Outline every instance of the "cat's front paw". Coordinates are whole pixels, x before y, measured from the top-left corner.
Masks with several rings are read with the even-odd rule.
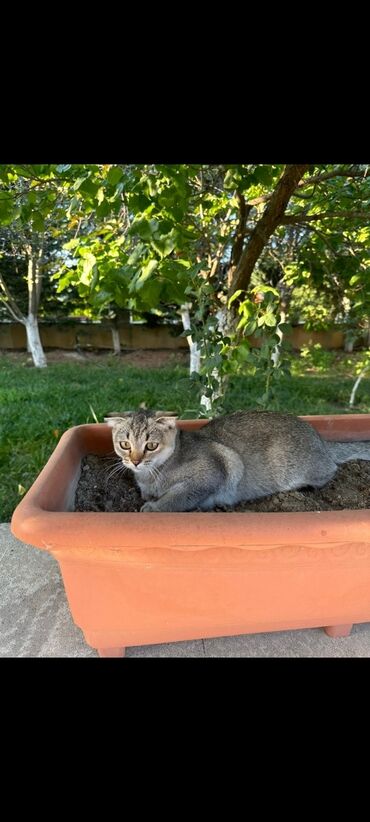
[[[140,512],[156,512],[159,510],[155,502],[149,502],[151,501],[147,502],[141,507]]]

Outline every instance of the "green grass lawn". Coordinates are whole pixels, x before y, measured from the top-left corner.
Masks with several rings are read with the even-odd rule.
[[[186,369],[180,366],[164,367],[159,369],[135,368],[109,357],[102,362],[86,365],[74,363],[51,363],[47,369],[39,370],[11,362],[4,355],[0,360],[0,522],[9,520],[24,491],[28,489],[52,452],[62,433],[71,426],[83,423],[102,421],[104,414],[112,410],[129,410],[144,402],[148,407],[175,410],[181,414],[197,407],[196,395],[189,382]],[[348,402],[354,380],[352,376],[355,359],[349,362],[346,358],[333,356],[332,362],[326,362],[326,370],[305,365],[298,358],[293,368],[293,376],[281,379],[271,409],[303,414],[349,413]],[[253,377],[246,376],[231,379],[224,405],[226,411],[257,407],[257,399],[263,392],[262,381]],[[364,378],[357,393],[355,413],[370,413],[370,380]]]

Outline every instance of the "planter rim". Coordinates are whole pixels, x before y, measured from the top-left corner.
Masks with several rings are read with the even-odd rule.
[[[104,423],[75,426],[64,432],[52,455],[14,512],[11,523],[12,533],[19,539],[57,555],[60,549],[69,550],[76,557],[89,551],[96,556],[110,552],[112,561],[117,553],[127,552],[127,558],[144,560],[152,558],[152,548],[181,552],[205,552],[222,547],[234,552],[238,549],[257,551],[292,545],[309,546],[319,541],[323,548],[333,542],[344,544],[368,542],[370,527],[370,509],[282,513],[238,512],[229,513],[213,512],[158,513],[120,512],[76,512],[69,510],[79,476],[81,457],[88,453],[108,453],[112,430]],[[309,415],[301,418],[312,423],[326,439],[359,440],[370,440],[370,414],[346,414],[342,415]],[[186,429],[202,427],[208,420],[178,420],[179,427]],[[68,483],[60,479],[66,464],[68,469]]]

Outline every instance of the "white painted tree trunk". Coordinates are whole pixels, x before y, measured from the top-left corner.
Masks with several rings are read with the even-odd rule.
[[[194,372],[199,373],[200,369],[200,351],[198,347],[197,343],[192,340],[192,336],[189,334],[186,338],[189,346],[190,352],[190,365],[189,372],[190,374]],[[180,309],[180,313],[184,330],[186,331],[190,329],[191,325],[190,321],[189,304],[183,304]]]
[[[32,356],[35,367],[43,368],[47,366],[47,362],[40,338],[37,317],[29,313],[24,322],[26,330],[28,346]]]
[[[207,397],[204,393],[201,397],[200,404],[206,412],[211,412],[212,408],[214,402],[222,393],[220,389],[216,389],[218,390],[214,390],[211,397]],[[219,374],[218,369],[213,369],[212,373],[212,377],[219,379]]]
[[[42,276],[40,266],[43,250],[43,241],[40,248],[37,251],[31,244],[25,247],[28,259],[27,281],[28,289],[28,315],[24,320],[27,336],[27,346],[32,356],[35,367],[42,368],[47,366],[47,362],[40,338],[38,323],[38,313],[42,284]]]
[[[366,372],[370,370],[370,366],[366,366],[360,373],[357,379],[356,380],[352,390],[349,402],[349,406],[351,409],[354,405],[355,401],[355,397],[358,387]]]
[[[112,327],[112,339],[114,354],[116,355],[120,355],[121,351],[120,337],[119,333],[119,329],[113,326]]]
[[[218,388],[214,389],[210,398],[202,394],[200,403],[204,408],[206,412],[211,412],[214,403],[223,393],[222,379],[219,372],[218,368],[214,368],[210,375],[218,381]],[[227,332],[229,315],[226,306],[224,306],[217,310],[215,317],[216,319],[216,329],[220,331],[224,334]]]
[[[42,285],[42,275],[40,269],[40,263],[42,259],[43,247],[43,243],[37,252],[29,245],[24,246],[24,250],[27,260],[28,311],[28,315],[24,316],[10,292],[0,272],[0,286],[5,304],[12,319],[24,325],[26,330],[27,340],[27,352],[31,353],[35,367],[47,367],[47,361],[43,349],[39,333],[38,322],[37,317]]]

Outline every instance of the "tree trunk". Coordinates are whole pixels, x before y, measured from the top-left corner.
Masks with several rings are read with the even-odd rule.
[[[2,294],[2,298],[13,320],[21,323],[26,327],[27,341],[27,351],[31,353],[35,367],[47,367],[47,362],[40,339],[37,316],[42,284],[42,276],[40,272],[40,264],[42,257],[43,244],[36,253],[29,243],[24,249],[26,253],[28,261],[27,281],[28,291],[28,317],[24,316],[18,307],[0,272],[0,287]]]
[[[355,397],[358,387],[366,372],[370,370],[370,366],[366,366],[360,373],[356,380],[352,390],[349,402],[349,406],[351,409],[354,405],[355,401]]]
[[[112,325],[112,339],[114,355],[120,355],[121,351],[121,348],[119,331],[118,327],[114,325]]]
[[[211,373],[211,377],[217,380],[218,384],[217,388],[213,390],[211,398],[204,395],[201,396],[200,404],[208,412],[212,411],[213,406],[216,400],[224,394],[224,380],[220,374],[218,368],[214,368]],[[230,314],[228,311],[226,306],[222,306],[216,313],[215,317],[217,323],[216,327],[222,334],[226,334],[230,323]]]
[[[237,290],[247,290],[254,267],[263,249],[278,226],[282,222],[289,200],[309,166],[307,163],[299,165],[286,165],[283,173],[280,178],[262,215],[251,234],[249,241],[241,256],[235,268],[231,268],[232,278],[229,297]]]
[[[47,362],[40,338],[37,317],[30,313],[25,320],[25,324],[29,349],[31,353],[35,367],[43,368],[47,366]]]
[[[190,351],[190,366],[189,373],[200,373],[200,351],[198,347],[197,343],[192,340],[192,336],[188,334],[187,339]],[[184,330],[186,331],[190,329],[191,325],[190,321],[189,304],[183,304],[180,309],[180,313]]]
[[[35,367],[47,367],[47,362],[40,338],[38,324],[38,311],[42,285],[42,276],[40,270],[40,266],[43,250],[43,243],[37,251],[30,243],[26,248],[28,260],[27,285],[28,285],[28,315],[25,319],[25,324],[27,336],[27,346],[32,356]]]
[[[219,384],[217,389],[213,390],[212,397],[207,397],[204,393],[201,397],[200,404],[207,412],[211,411],[216,400],[221,396],[223,392],[222,387],[222,381],[218,369],[214,368],[211,373],[211,376],[217,380]]]

